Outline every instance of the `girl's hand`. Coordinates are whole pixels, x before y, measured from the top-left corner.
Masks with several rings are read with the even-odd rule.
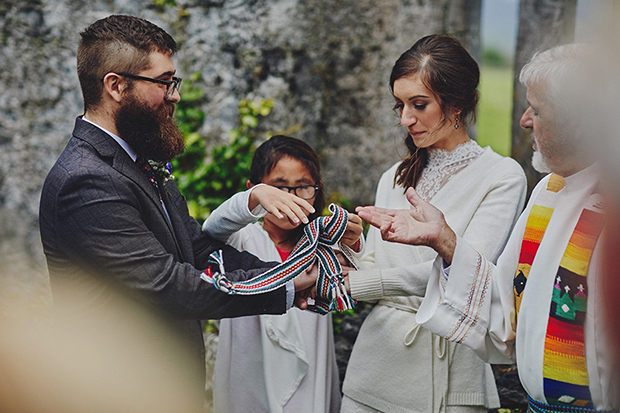
[[[313,206],[305,200],[294,195],[271,186],[267,185],[256,185],[251,191],[248,205],[250,212],[260,204],[264,209],[278,218],[282,219],[286,216],[292,223],[296,225],[302,222],[306,225],[309,221],[307,216],[315,212]]]
[[[348,221],[346,230],[344,234],[341,239],[344,244],[348,246],[355,251],[359,253],[359,239],[363,231],[362,220],[359,216],[349,212],[348,217],[349,221]]]

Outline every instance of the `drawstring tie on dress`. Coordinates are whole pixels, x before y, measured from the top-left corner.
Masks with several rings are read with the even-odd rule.
[[[448,353],[448,341],[444,338],[431,333],[430,337],[431,343],[430,343],[432,351],[435,355],[444,365],[444,381],[445,385],[443,389],[443,394],[441,399],[439,412],[442,413],[446,411],[449,377],[450,356]],[[414,325],[408,330],[403,339],[403,343],[406,347],[410,347],[416,339],[420,330],[422,327],[414,321]],[[432,413],[434,410],[434,397],[435,393],[434,378],[434,357],[431,357],[432,362],[431,373],[431,388],[429,406],[430,404]],[[402,305],[398,305],[394,303],[387,303],[382,301],[382,304],[409,312],[413,314],[417,314],[417,308],[409,307]]]

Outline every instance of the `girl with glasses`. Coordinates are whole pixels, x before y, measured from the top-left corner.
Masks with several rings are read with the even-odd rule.
[[[263,315],[221,320],[213,382],[214,412],[338,412],[340,404],[339,379],[334,348],[331,313],[324,316],[293,308],[283,315]],[[249,190],[235,195],[214,211],[204,223],[203,230],[242,251],[247,251],[266,261],[284,261],[303,233],[304,224],[319,216],[326,205],[318,156],[311,147],[299,139],[278,135],[261,144],[254,154],[247,186]],[[361,220],[351,213],[349,227],[342,240],[349,246],[359,246],[359,237],[362,231]],[[256,222],[262,216],[262,222]]]

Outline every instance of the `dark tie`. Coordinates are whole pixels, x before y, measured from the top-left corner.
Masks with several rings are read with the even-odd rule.
[[[158,183],[153,171],[153,170],[146,159],[142,157],[137,157],[136,164],[140,166],[141,170],[145,175],[150,182],[153,187],[158,195],[159,198],[163,203],[161,193],[159,189]]]

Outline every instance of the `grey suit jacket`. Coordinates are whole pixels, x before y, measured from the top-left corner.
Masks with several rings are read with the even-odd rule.
[[[109,306],[112,290],[119,290],[146,303],[169,318],[204,363],[204,348],[199,320],[267,313],[277,314],[286,312],[286,295],[284,287],[270,293],[251,296],[228,295],[217,290],[210,284],[200,279],[200,274],[210,264],[206,261],[211,252],[222,249],[228,278],[235,280],[251,278],[273,265],[264,263],[248,253],[241,252],[212,239],[202,232],[200,224],[190,217],[185,199],[172,180],[166,183],[162,196],[170,217],[169,221],[156,193],[148,180],[124,150],[105,132],[78,117],[71,139],[49,174],[43,186],[40,208],[40,231],[50,274],[51,285],[55,304],[67,314],[78,311],[84,312]],[[77,284],[82,286],[78,305],[69,287]]]

